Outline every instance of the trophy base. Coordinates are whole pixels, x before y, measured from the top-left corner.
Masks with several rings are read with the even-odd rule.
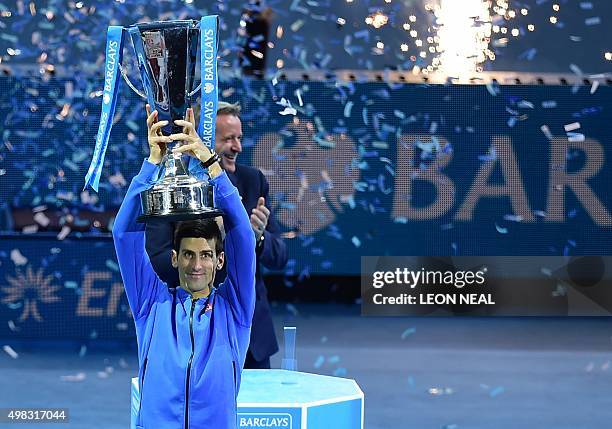
[[[176,213],[154,214],[145,214],[141,215],[137,218],[137,222],[142,223],[146,223],[151,220],[160,220],[166,222],[175,222],[200,219],[211,218],[224,215],[222,211],[217,209],[211,208],[212,209],[192,212]]]
[[[213,186],[204,181],[198,180],[192,176],[186,175],[166,177],[150,189],[143,191],[140,195],[143,214],[138,217],[137,221],[143,223],[153,219],[169,222],[210,218],[223,215],[222,211],[213,206]]]

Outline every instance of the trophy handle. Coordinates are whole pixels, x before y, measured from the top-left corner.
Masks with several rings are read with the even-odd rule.
[[[191,92],[187,95],[190,97],[191,97],[197,93],[201,88],[202,82],[200,82],[198,86]]]
[[[121,64],[119,64],[119,69],[121,73],[122,76],[129,87],[138,95],[142,98],[142,99],[147,100],[147,96],[142,92],[136,88],[130,80],[125,70]]]

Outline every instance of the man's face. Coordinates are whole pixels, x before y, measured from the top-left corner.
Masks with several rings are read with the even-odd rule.
[[[215,152],[220,155],[222,167],[227,171],[232,173],[235,171],[236,159],[238,155],[242,150],[241,142],[242,138],[241,120],[236,116],[228,114],[223,114],[216,117],[216,129]]]
[[[224,256],[222,251],[218,256],[215,251],[215,239],[195,238],[182,238],[179,251],[172,250],[172,266],[178,269],[180,285],[189,292],[193,293],[206,291],[208,287],[212,287],[216,271],[223,266]]]

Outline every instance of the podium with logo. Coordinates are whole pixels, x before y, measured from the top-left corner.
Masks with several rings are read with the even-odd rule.
[[[326,428],[343,429],[362,429],[364,424],[364,394],[354,380],[287,370],[272,369],[268,370],[243,370],[242,381],[238,399],[238,429],[274,428],[281,429],[322,429]],[[135,423],[139,402],[138,379],[133,377],[131,393],[131,427],[135,429]]]

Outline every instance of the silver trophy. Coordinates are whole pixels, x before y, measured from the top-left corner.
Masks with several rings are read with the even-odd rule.
[[[136,54],[144,91],[139,91],[131,82],[119,63],[119,68],[129,87],[151,104],[151,111],[158,110],[158,120],[168,120],[168,125],[162,128],[162,134],[167,135],[182,132],[182,127],[175,125],[174,120],[185,119],[186,111],[194,103],[194,98],[202,86],[204,75],[201,76],[200,85],[195,86],[199,49],[203,49],[200,38],[203,31],[200,27],[200,22],[192,20],[178,20],[135,24],[128,28]],[[173,154],[172,149],[181,142],[173,142],[167,145],[166,153],[162,161],[163,174],[153,187],[141,193],[142,215],[137,218],[140,223],[156,218],[174,221],[218,216],[223,213],[213,206],[213,187],[206,181],[199,180],[190,175],[181,158],[181,154]],[[209,90],[211,84],[206,81],[207,94],[201,93],[209,100],[214,97],[215,115],[217,102],[216,81],[216,55],[214,91]],[[208,142],[211,148],[215,141],[213,133],[213,141]]]

